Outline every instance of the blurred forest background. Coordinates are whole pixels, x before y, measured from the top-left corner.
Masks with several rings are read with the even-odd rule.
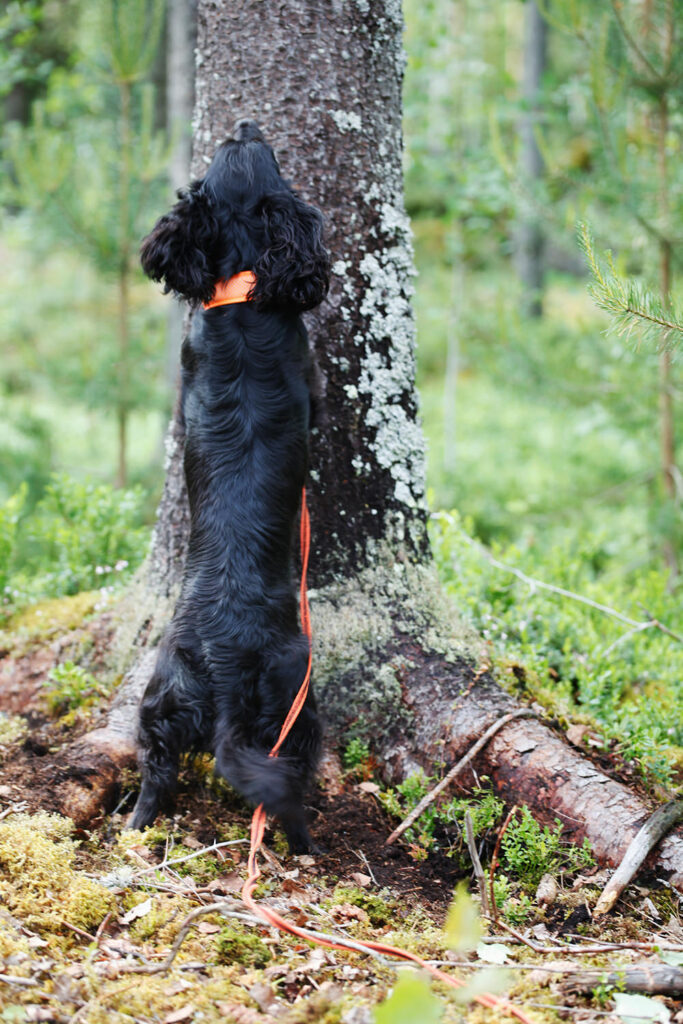
[[[419,387],[426,435],[433,547],[442,578],[463,614],[489,639],[492,665],[506,684],[535,696],[594,746],[619,749],[648,782],[670,784],[683,778],[683,615],[681,603],[683,556],[681,450],[683,383],[677,356],[682,246],[683,1],[679,0],[546,0],[539,8],[529,0],[405,0],[407,66],[404,93],[406,200],[415,233]],[[6,629],[19,629],[27,606],[94,588],[114,593],[144,557],[163,477],[163,437],[175,394],[178,317],[138,268],[138,241],[168,205],[190,131],[188,119],[172,125],[178,56],[170,23],[185,0],[56,0],[4,0],[0,8],[0,100],[4,107],[0,201],[0,317],[3,345],[0,403],[0,612]]]

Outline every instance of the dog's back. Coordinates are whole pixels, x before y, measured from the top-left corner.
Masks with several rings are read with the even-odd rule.
[[[198,311],[182,353],[182,407],[186,436],[184,465],[191,513],[191,532],[181,595],[171,625],[162,641],[156,669],[142,702],[140,720],[143,786],[131,823],[136,828],[150,822],[175,789],[179,753],[192,748],[214,752],[217,771],[254,803],[279,816],[294,850],[310,846],[301,806],[304,788],[315,767],[320,747],[320,726],[311,693],[278,758],[267,757],[306,671],[309,645],[299,630],[292,576],[293,535],[306,471],[310,400],[308,342],[299,311],[320,300],[327,283],[327,256],[320,242],[319,216],[285,186],[228,218],[210,167],[207,179],[160,221],[143,246],[143,264],[149,274],[191,298],[204,298],[206,273],[213,280],[236,268],[218,252],[240,246],[237,270],[253,269],[257,278],[250,301]],[[267,144],[250,127],[243,132],[244,147],[226,150],[221,181],[241,156],[253,168]],[[188,264],[188,227],[205,245],[197,266]],[[249,244],[266,250],[245,254]]]

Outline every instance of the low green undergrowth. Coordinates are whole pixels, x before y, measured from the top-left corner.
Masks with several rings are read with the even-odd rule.
[[[500,883],[499,888],[503,906],[519,887],[526,894],[533,895],[543,875],[575,874],[592,866],[594,862],[588,841],[579,847],[562,839],[563,827],[558,819],[552,827],[539,825],[526,806],[522,806],[507,824],[501,839],[498,859],[505,881]],[[466,872],[471,868],[471,861],[465,838],[465,815],[469,812],[476,846],[484,859],[492,854],[496,835],[502,824],[504,805],[488,788],[478,788],[469,798],[458,797],[432,802],[404,835],[415,857],[419,860],[435,850],[442,850]],[[411,775],[396,787],[385,790],[379,795],[383,805],[396,819],[405,819],[437,781],[420,771]]]
[[[593,744],[617,751],[648,779],[667,784],[683,769],[683,693],[680,682],[683,671],[683,617],[679,592],[672,588],[668,572],[653,568],[643,571],[628,560],[629,534],[620,535],[618,522],[601,530],[570,530],[549,549],[537,543],[532,532],[523,543],[484,547],[472,535],[471,524],[462,521],[456,513],[436,513],[431,522],[432,547],[442,580],[462,614],[488,641],[495,670],[503,681],[541,702],[563,720],[578,719],[599,732],[588,737]]]
[[[465,869],[470,863],[465,840],[465,813],[470,813],[475,841],[481,841],[497,825],[502,817],[504,805],[491,791],[482,788],[474,791],[472,798],[455,798],[431,803],[413,826],[406,830],[405,838],[411,844],[413,855],[417,858],[425,858],[431,850],[441,849]],[[420,771],[410,775],[396,787],[385,790],[380,795],[380,800],[389,813],[400,819],[413,810],[437,780]]]
[[[49,674],[45,690],[45,696],[49,711],[56,716],[61,716],[93,706],[109,695],[110,688],[101,683],[81,666],[68,661],[54,667]]]
[[[5,618],[29,604],[40,600],[113,586],[128,577],[144,557],[149,540],[149,529],[144,523],[144,491],[140,488],[118,490],[108,485],[76,480],[64,474],[54,474],[34,508],[27,506],[27,489],[24,485],[0,507],[0,616]]]

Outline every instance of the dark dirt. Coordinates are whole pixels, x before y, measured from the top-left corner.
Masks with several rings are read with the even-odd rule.
[[[316,855],[312,873],[356,885],[353,875],[358,873],[369,876],[379,888],[388,887],[409,905],[419,905],[440,917],[447,907],[459,876],[453,861],[438,851],[426,860],[415,860],[405,847],[398,844],[387,847],[385,841],[395,824],[373,796],[359,792],[353,782],[340,790],[338,780],[322,779],[309,804],[309,822],[313,839],[321,852]],[[53,790],[59,768],[56,764],[61,746],[71,742],[86,726],[66,729],[55,723],[46,722],[35,729],[4,764],[1,773],[5,800],[24,803],[28,812],[58,809]],[[224,791],[216,793],[216,785],[209,779],[204,779],[190,766],[181,771],[174,821],[180,832],[194,835],[201,842],[209,846],[231,823],[248,829],[249,810],[238,797]],[[132,809],[136,779],[132,774],[130,780],[123,780],[120,798],[122,815]],[[99,824],[106,838],[111,838],[123,824],[123,818],[114,820],[103,818]],[[266,845],[272,847],[275,835],[272,829],[266,834]]]

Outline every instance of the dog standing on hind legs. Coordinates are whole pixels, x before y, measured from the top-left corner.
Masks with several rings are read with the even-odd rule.
[[[210,751],[216,758],[216,770],[250,802],[279,817],[293,853],[311,849],[303,808],[303,795],[319,758],[321,730],[311,691],[277,758],[267,757],[308,668],[308,640],[300,633],[292,577],[292,543],[307,466],[311,365],[307,336],[299,313],[321,303],[329,284],[329,256],[323,245],[321,213],[305,203],[280,175],[275,155],[254,122],[239,122],[233,137],[220,146],[204,178],[179,193],[179,200],[141,244],[143,270],[171,291],[204,309],[195,311],[190,337],[183,344],[181,407],[185,428],[184,466],[190,507],[191,529],[181,593],[171,622],[160,644],[155,669],[140,706],[139,736],[142,788],[129,827],[142,828],[173,804],[180,756],[185,751]]]

